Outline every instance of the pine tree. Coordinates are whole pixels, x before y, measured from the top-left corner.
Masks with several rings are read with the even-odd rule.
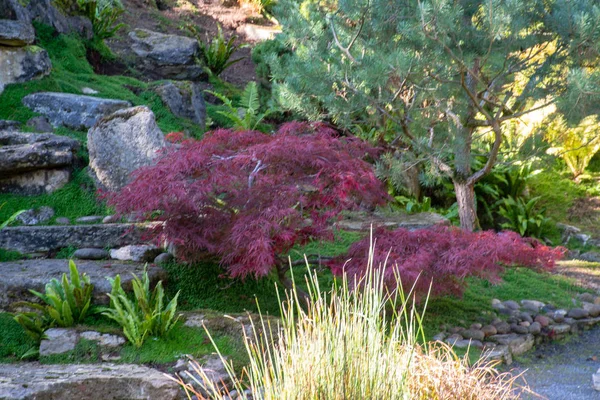
[[[554,103],[571,123],[598,112],[594,107],[600,105],[600,74],[597,68],[600,50],[600,9],[594,0],[393,0],[281,0],[276,16],[284,28],[280,37],[294,52],[284,57],[272,56],[269,60],[275,82],[274,90],[283,105],[314,120],[330,119],[342,127],[360,131],[371,137],[384,138],[398,149],[410,151],[453,181],[462,227],[471,231],[478,226],[475,205],[474,184],[491,171],[497,160],[503,139],[503,127],[511,121]],[[473,158],[485,151],[487,160],[481,168],[474,170]]]

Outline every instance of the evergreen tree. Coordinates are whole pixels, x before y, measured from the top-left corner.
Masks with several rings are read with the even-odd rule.
[[[594,0],[281,0],[275,15],[284,27],[280,37],[294,52],[284,57],[272,56],[269,61],[275,83],[274,90],[283,105],[314,120],[329,119],[345,128],[366,133],[373,138],[384,138],[398,149],[406,149],[451,179],[454,185],[462,228],[472,230],[478,226],[475,208],[474,184],[491,171],[497,160],[503,139],[503,126],[513,120],[554,103],[570,122],[576,123],[587,115],[598,113],[594,106],[600,104],[600,74],[597,69],[600,47],[600,9]],[[484,151],[487,160],[481,168],[474,170],[473,158]]]

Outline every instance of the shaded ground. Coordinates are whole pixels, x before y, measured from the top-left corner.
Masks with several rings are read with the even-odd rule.
[[[596,328],[577,336],[571,337],[567,342],[545,344],[511,366],[516,374],[524,372],[523,378],[534,392],[549,400],[573,400],[600,399],[600,393],[592,388],[592,376],[600,367],[600,328]],[[541,397],[524,394],[522,399],[537,399]]]
[[[579,286],[596,291],[600,291],[600,264],[598,263],[589,262],[578,260],[567,260],[558,262],[556,267],[554,273],[574,279],[576,284]]]

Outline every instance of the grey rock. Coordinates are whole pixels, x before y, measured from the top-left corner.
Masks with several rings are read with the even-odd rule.
[[[98,400],[114,400],[118,399],[139,400],[148,400],[152,399],[169,400],[179,399],[180,390],[179,385],[167,377],[162,372],[140,365],[121,364],[119,365],[107,363],[95,365],[42,365],[35,363],[0,364],[0,398],[6,400],[30,400],[37,399],[52,400],[75,399]]]
[[[37,116],[32,118],[27,121],[26,125],[31,128],[35,131],[37,132],[48,133],[52,133],[54,129],[53,127],[45,117],[41,116]]]
[[[46,206],[43,206],[36,209],[29,209],[17,216],[16,220],[26,225],[37,225],[49,221],[55,214],[54,210],[50,207]]]
[[[581,319],[589,317],[589,312],[586,310],[582,308],[573,308],[567,313],[567,317],[575,319]]]
[[[505,307],[511,310],[519,310],[520,308],[520,306],[516,301],[510,300],[506,301],[504,301],[503,304]]]
[[[111,258],[123,261],[148,262],[152,262],[161,251],[162,250],[155,246],[147,245],[130,245],[115,249],[110,249],[110,256]]]
[[[541,331],[542,326],[541,325],[539,322],[533,322],[529,327],[529,333],[536,335],[540,333]]]
[[[20,47],[28,45],[33,43],[35,39],[35,33],[33,27],[28,21],[18,20],[0,19],[0,45]]]
[[[542,302],[534,300],[522,300],[521,303],[524,309],[535,313],[538,313],[541,308],[545,306],[546,305]]]
[[[511,326],[511,331],[518,334],[525,334],[529,333],[529,328],[525,326],[513,324]]]
[[[588,312],[590,317],[598,317],[600,314],[600,305],[598,304],[588,303],[584,303],[582,308]]]
[[[155,89],[168,109],[175,115],[179,117],[188,119],[198,124],[201,128],[205,128],[206,114],[206,106],[200,85],[190,82],[168,82],[159,86]]]
[[[568,324],[558,324],[550,326],[551,330],[551,331],[554,335],[559,336],[559,337],[568,333],[571,331],[571,326]]]
[[[201,364],[201,368],[207,378],[219,387],[227,387],[231,385],[231,379],[223,362],[218,356],[213,356],[204,360]],[[189,383],[194,384],[192,377],[196,377],[199,381],[203,381],[197,376],[196,370],[188,370],[188,372],[180,375]]]
[[[537,315],[539,316],[536,316],[534,321],[539,323],[542,326],[540,327],[544,327],[548,326],[553,322],[549,317],[541,315]]]
[[[104,347],[108,347],[112,348],[122,346],[127,341],[122,337],[117,335],[107,334],[102,334],[98,332],[94,331],[87,331],[80,334],[81,338],[88,340],[97,342],[100,346]]]
[[[94,331],[85,331],[80,334],[80,337],[83,339],[91,341],[99,341],[101,336],[101,333]]]
[[[491,304],[492,306],[497,305],[499,305],[503,303],[498,299],[492,299]]]
[[[592,375],[592,385],[595,390],[600,391],[600,368],[596,373]]]
[[[482,331],[486,337],[494,335],[498,333],[496,327],[493,325],[486,325],[481,328]]]
[[[465,339],[471,339],[481,341],[485,338],[485,335],[483,331],[476,329],[466,329],[468,330],[464,330],[461,334]]]
[[[95,90],[88,87],[83,87],[81,90],[82,93],[88,95],[98,94],[99,92]]]
[[[588,329],[596,325],[600,322],[600,318],[596,317],[597,318],[587,318],[576,320],[576,326],[580,329]]]
[[[455,345],[458,342],[463,340],[463,338],[461,335],[457,334],[453,334],[451,335],[445,339],[446,343],[451,346]]]
[[[68,273],[68,260],[54,259],[42,259],[38,260],[22,260],[2,263],[0,267],[4,278],[0,282],[0,309],[13,310],[12,303],[23,301],[40,302],[39,298],[30,293],[30,289],[43,292],[46,284],[53,278],[60,279],[63,273]],[[105,293],[110,293],[112,287],[106,277],[115,277],[118,273],[121,277],[122,284],[125,291],[130,291],[132,287],[132,273],[141,276],[144,270],[144,264],[113,261],[78,260],[76,264],[79,271],[87,274],[94,285],[93,297],[96,304],[106,304],[108,298]],[[161,268],[154,265],[148,265],[147,270],[152,284],[166,278],[166,272]]]
[[[82,95],[78,95],[66,93],[44,92],[39,92],[24,97],[22,101],[30,109],[47,117],[51,124],[56,127],[63,126],[76,130],[82,130],[90,128],[102,117],[110,114],[120,109],[126,108],[132,106],[129,102],[120,100],[106,99]]]
[[[486,351],[483,352],[482,357],[487,360],[498,360],[503,362],[507,365],[511,365],[513,360],[512,361],[512,356],[509,347],[506,345],[495,345],[488,348],[486,346]]]
[[[344,219],[336,223],[336,226],[344,230],[369,232],[372,226],[383,226],[391,229],[400,228],[411,230],[430,228],[437,225],[448,225],[449,221],[444,217],[435,213],[421,213],[408,215],[404,214],[387,215],[356,213],[348,213]]]
[[[0,120],[0,131],[12,131],[19,130],[22,124],[18,121],[8,120]]]
[[[483,344],[482,342],[478,340],[468,339],[464,339],[462,340],[456,341],[453,346],[453,347],[460,348],[474,347],[479,348],[483,348]]]
[[[74,329],[52,328],[45,331],[45,339],[41,341],[39,351],[39,356],[45,356],[65,353],[74,350],[79,338],[78,334]]]
[[[50,73],[52,66],[50,59],[45,49],[32,45],[22,47],[12,47],[0,46],[0,93],[2,93],[6,85],[13,83],[21,83],[44,77]]]
[[[523,354],[531,349],[535,343],[533,335],[529,334],[524,335],[520,335],[515,333],[510,334],[489,336],[489,340],[495,342],[499,344],[508,346],[513,356],[517,356]]]
[[[436,341],[443,342],[446,337],[446,334],[442,332],[433,336],[433,341]]]
[[[91,39],[93,36],[93,28],[91,22],[86,18],[82,16],[68,16],[57,9],[51,0],[28,0],[27,5],[27,9],[30,14],[32,19],[54,28],[58,33],[67,34],[76,33],[86,39]]]
[[[58,217],[57,219],[56,217],[55,223],[59,225],[69,225],[70,223],[70,219],[65,217]]]
[[[75,251],[72,257],[76,259],[91,260],[101,260],[110,258],[109,252],[103,249],[93,248],[83,248]]]
[[[473,323],[472,325],[471,323],[470,329],[481,330],[483,326],[481,323]]]
[[[197,80],[200,78],[206,79],[206,74],[200,65],[196,64],[196,58],[199,52],[199,47],[197,41],[188,37],[173,35],[159,33],[144,29],[138,29],[129,33],[129,36],[132,41],[131,49],[137,57],[136,67],[144,71],[148,77],[158,79]]]
[[[163,264],[171,262],[174,258],[174,257],[172,254],[168,253],[161,253],[154,259],[154,263],[157,264]]]
[[[583,301],[581,302],[593,303],[595,302],[596,296],[592,295],[594,294],[589,293],[585,292],[587,293],[582,293],[577,296],[579,300]]]
[[[90,160],[90,172],[98,187],[110,191],[117,191],[123,187],[129,182],[131,173],[142,166],[151,165],[159,154],[160,150],[165,147],[166,143],[163,134],[158,127],[155,121],[154,114],[146,107],[141,106],[118,111],[111,115],[100,120],[93,128],[88,131],[88,145]]]
[[[506,322],[502,321],[494,325],[497,330],[497,333],[500,334],[506,334],[510,332],[510,325]]]
[[[5,20],[16,20],[20,21],[31,22],[31,17],[27,9],[23,6],[19,0],[0,0],[0,19]]]
[[[533,321],[533,319],[529,313],[525,312],[521,312],[520,314],[519,312],[519,319],[523,320],[521,321],[526,321],[530,323],[534,322]]]
[[[564,321],[566,316],[568,312],[567,311],[562,309],[557,309],[559,310],[556,310],[547,314],[547,316],[551,318],[556,322],[560,323]]]
[[[115,223],[119,222],[121,218],[115,215],[111,215],[107,216],[102,219],[102,223],[105,224],[111,223]]]
[[[590,251],[582,254],[577,258],[580,260],[591,262],[600,262],[600,252],[594,251]]]
[[[16,131],[0,131],[0,193],[11,193],[23,195],[34,195],[46,193],[50,193],[66,184],[70,178],[72,166],[76,158],[75,154],[79,146],[79,142],[68,137],[50,134],[42,134],[24,133]]]
[[[103,220],[104,216],[83,216],[85,217],[80,217],[76,219],[76,223],[83,224],[90,224],[99,223]]]
[[[77,248],[98,248],[123,246],[131,244],[142,243],[141,238],[144,232],[153,226],[152,224],[103,224],[99,225],[78,225],[56,226],[30,226],[8,227],[0,231],[0,248],[17,251],[22,253],[47,252],[71,246]]]

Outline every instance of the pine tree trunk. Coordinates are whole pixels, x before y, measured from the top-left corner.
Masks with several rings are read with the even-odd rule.
[[[476,202],[474,188],[474,184],[470,184],[465,182],[461,182],[454,180],[453,182],[456,196],[460,221],[461,228],[469,231],[473,231],[479,228],[479,223],[476,211]]]

